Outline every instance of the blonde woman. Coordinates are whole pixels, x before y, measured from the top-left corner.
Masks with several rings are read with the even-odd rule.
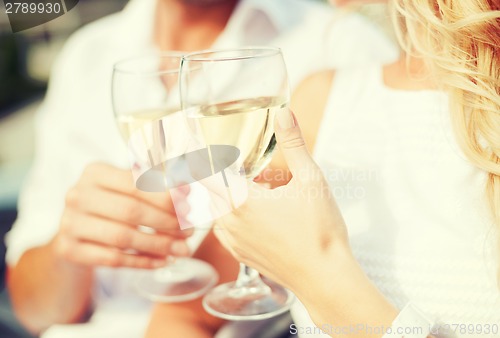
[[[255,185],[246,204],[219,222],[218,236],[238,259],[291,289],[303,304],[319,331],[299,303],[292,310],[295,321],[289,332],[305,337],[328,335],[339,337],[500,337],[499,250],[500,200],[500,3],[496,0],[394,0],[389,3],[405,54],[395,64],[340,70],[315,75],[302,84],[294,98],[295,118],[286,112],[277,117],[277,137],[285,160],[293,176],[287,185],[270,191]],[[275,170],[265,173],[264,178],[283,177],[284,161],[273,162]],[[304,144],[314,150],[312,159]]]
[[[294,320],[289,332],[304,337],[431,337],[500,337],[500,296],[497,273],[500,263],[498,247],[500,222],[500,17],[498,0],[390,0],[391,13],[405,54],[396,63],[321,73],[306,80],[295,93],[292,104],[297,117],[285,111],[276,118],[276,133],[282,156],[273,160],[272,169],[262,174],[262,180],[287,185],[271,190],[253,184],[247,202],[233,213],[219,220],[215,233],[236,258],[292,290],[300,301],[291,308]],[[211,337],[221,322],[202,313],[199,301],[186,304],[156,306],[147,337],[162,337],[169,332],[168,322],[180,317],[189,328],[198,327],[197,337]],[[208,258],[222,273],[224,279],[232,279],[229,260],[210,236],[197,255]]]

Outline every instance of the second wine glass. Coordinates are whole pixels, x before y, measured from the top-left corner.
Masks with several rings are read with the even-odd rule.
[[[184,154],[191,139],[185,121],[185,117],[180,111],[178,80],[180,63],[182,54],[177,52],[161,53],[141,56],[116,63],[113,70],[112,95],[114,114],[121,133],[128,145],[131,156],[131,165],[136,185],[141,190],[173,194],[176,185],[182,185],[181,179],[173,182],[175,168],[170,163]],[[169,258],[167,267],[151,271],[147,270],[141,272],[134,285],[141,294],[154,301],[165,302],[178,302],[191,300],[201,296],[217,283],[218,275],[212,266],[203,261],[191,258]],[[138,230],[155,236],[155,230],[144,226],[138,226]],[[179,213],[176,214],[182,226]]]
[[[239,155],[235,162],[227,161],[229,173],[253,180],[270,161],[276,142],[274,132],[274,116],[279,109],[288,109],[289,91],[287,72],[281,51],[277,48],[259,47],[251,47],[229,50],[208,50],[184,55],[181,64],[180,86],[182,107],[192,129],[206,145],[211,159],[224,157],[213,153],[222,147],[231,147],[238,150]],[[258,320],[272,317],[282,313],[289,309],[294,297],[288,290],[268,280],[263,280],[257,271],[241,263],[237,281],[217,286],[205,295],[203,302],[204,308],[213,315],[230,320]],[[240,197],[232,186],[223,167],[219,172],[222,176],[221,180],[227,188],[227,195],[233,210],[237,208],[241,201],[235,201]],[[214,177],[217,172],[213,169],[221,165],[211,164]]]

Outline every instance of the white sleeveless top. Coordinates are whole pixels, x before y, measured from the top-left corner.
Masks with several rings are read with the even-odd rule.
[[[314,153],[314,157],[325,173],[347,224],[353,251],[365,272],[387,298],[400,309],[410,300],[430,318],[443,326],[438,337],[500,337],[500,294],[496,286],[496,230],[488,210],[485,194],[486,173],[472,166],[458,147],[451,127],[446,94],[435,91],[406,91],[390,89],[384,85],[381,66],[337,71],[322,121]],[[301,304],[297,303],[292,310],[297,331],[301,337],[324,337],[312,331],[313,325]]]

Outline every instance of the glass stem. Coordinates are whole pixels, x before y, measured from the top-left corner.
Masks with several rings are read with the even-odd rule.
[[[235,287],[240,288],[255,287],[266,288],[267,286],[261,279],[258,271],[254,269],[249,267],[242,263],[240,263],[240,267],[238,276],[236,282]]]

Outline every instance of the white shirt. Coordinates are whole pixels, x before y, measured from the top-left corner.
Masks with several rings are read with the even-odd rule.
[[[126,146],[119,135],[113,116],[110,91],[112,65],[117,61],[152,49],[152,27],[156,0],[132,0],[123,11],[95,22],[78,31],[69,39],[53,69],[47,95],[37,116],[36,127],[37,134],[35,163],[19,199],[19,216],[6,240],[8,248],[7,263],[13,266],[26,250],[47,243],[57,232],[67,190],[76,183],[86,165],[96,161],[103,161],[126,169],[128,157]],[[391,43],[361,17],[353,15],[335,21],[332,10],[318,2],[305,0],[244,0],[239,3],[226,28],[214,44],[215,48],[262,44],[281,47],[288,67],[292,87],[298,84],[307,74],[323,68],[376,60],[384,61],[394,59],[397,53]],[[148,320],[150,303],[136,294],[130,282],[135,270],[99,268],[97,274],[95,305],[96,311],[89,324],[75,326],[55,326],[46,332],[44,338],[65,336],[57,331],[70,332],[72,338],[82,331],[82,336],[103,337],[139,337]]]
[[[486,173],[471,164],[458,146],[451,124],[447,96],[441,92],[428,90],[414,91],[389,89],[383,82],[381,66],[377,65],[337,71],[316,143],[314,157],[324,172],[347,225],[353,252],[365,272],[382,293],[399,309],[409,302],[414,304],[431,320],[441,326],[440,331],[432,330],[436,337],[472,337],[491,338],[500,336],[500,293],[496,285],[497,250],[497,231],[488,208],[485,191]],[[314,326],[298,302],[292,310],[300,338],[329,337],[314,333]],[[330,323],[323,323],[328,331]],[[475,331],[464,330],[473,327]],[[496,324],[496,332],[491,329]],[[486,325],[490,328],[487,334]]]

